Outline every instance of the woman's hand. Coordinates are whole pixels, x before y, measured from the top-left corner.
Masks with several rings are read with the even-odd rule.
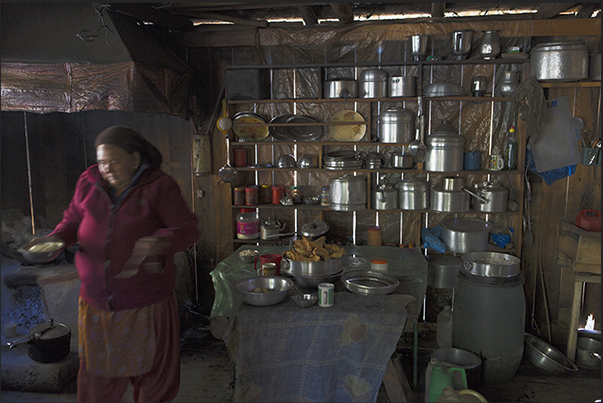
[[[148,257],[158,255],[164,253],[167,249],[171,243],[164,237],[152,236],[149,236],[138,239],[133,249],[132,256],[143,257],[141,256]]]

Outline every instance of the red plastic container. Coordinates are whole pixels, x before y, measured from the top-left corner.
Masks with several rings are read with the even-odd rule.
[[[587,231],[597,232],[601,232],[601,214],[599,210],[589,209],[582,209],[578,214],[575,220],[575,225],[578,227]]]

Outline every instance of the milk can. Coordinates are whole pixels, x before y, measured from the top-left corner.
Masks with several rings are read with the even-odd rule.
[[[454,172],[463,170],[464,146],[464,137],[457,132],[448,121],[444,120],[441,125],[436,128],[426,139],[427,150],[424,168],[426,171],[439,172]]]
[[[415,121],[416,115],[408,110],[403,108],[391,108],[382,112],[378,118],[378,124],[379,128],[378,141],[382,143],[410,143],[415,137]]]
[[[477,274],[462,267],[459,271],[455,291],[452,324],[452,346],[477,353],[483,360],[482,377],[483,383],[490,384],[506,383],[514,377],[522,360],[524,344],[525,310],[524,278],[520,272],[510,277],[504,270],[490,270]],[[492,266],[496,266],[498,261],[492,260]]]
[[[380,184],[373,191],[372,200],[373,208],[376,210],[392,210],[398,208],[398,190],[394,188],[391,184]]]

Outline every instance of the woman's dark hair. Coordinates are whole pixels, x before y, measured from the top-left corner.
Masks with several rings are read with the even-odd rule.
[[[145,163],[156,168],[160,168],[162,161],[162,157],[160,151],[152,144],[137,132],[130,128],[122,126],[112,126],[102,131],[96,138],[94,144],[95,148],[102,144],[109,144],[114,145],[123,149],[129,153],[139,152],[141,156],[141,163]]]

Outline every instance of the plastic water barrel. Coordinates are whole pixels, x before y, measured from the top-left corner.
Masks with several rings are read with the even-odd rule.
[[[458,279],[455,291],[454,304],[452,319],[452,346],[474,352],[482,358],[482,382],[486,384],[506,383],[514,377],[520,365],[523,356],[525,321],[525,298],[523,286],[524,280],[522,273],[509,277],[491,277],[472,274],[462,267],[458,274]]]

